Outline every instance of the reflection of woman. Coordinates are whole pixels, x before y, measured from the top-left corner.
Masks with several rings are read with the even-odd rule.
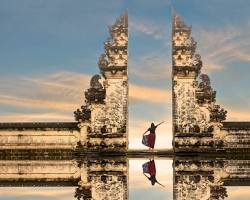
[[[154,185],[156,184],[154,183],[157,183],[162,186],[165,187],[157,181],[156,176],[156,169],[154,160],[150,160],[150,161],[142,165],[143,171],[144,176],[146,176],[153,186]],[[149,174],[149,176],[145,175],[147,174]]]
[[[148,129],[143,135],[142,145],[143,143],[144,145],[149,147],[149,149],[154,149],[155,142],[156,136],[155,131],[158,126],[164,122],[159,123],[159,124],[155,126],[154,123],[151,123],[150,129],[149,127]],[[148,135],[144,135],[149,131],[150,133]]]

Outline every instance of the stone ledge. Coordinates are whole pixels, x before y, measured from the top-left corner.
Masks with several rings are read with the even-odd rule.
[[[250,129],[250,122],[240,122],[226,121],[227,122],[222,122],[223,126],[222,129],[238,130],[241,129],[241,130],[244,129]]]
[[[125,136],[126,133],[89,133],[88,136],[90,138],[124,138],[122,137],[126,138],[126,134]]]
[[[189,137],[213,137],[213,134],[211,133],[177,133],[176,132],[175,137],[186,137],[184,138]]]
[[[0,123],[0,130],[38,130],[46,130],[50,129],[55,130],[80,130],[78,126],[78,122],[34,122],[36,123],[30,122],[22,122],[20,123]]]
[[[34,180],[25,180],[19,179],[17,180],[0,180],[0,187],[37,187],[35,186],[44,187],[58,187],[62,186],[71,187],[71,186],[73,187],[78,186],[79,179],[69,179],[54,181],[38,180],[32,181]]]

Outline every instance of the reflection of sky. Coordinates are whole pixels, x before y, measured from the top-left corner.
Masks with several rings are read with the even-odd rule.
[[[230,200],[249,200],[249,195],[250,187],[248,186],[241,186],[243,187],[235,186],[231,187],[233,186],[229,187],[226,187],[227,189],[228,198],[225,199]]]
[[[88,87],[90,75],[98,73],[97,62],[99,56],[103,51],[103,42],[108,36],[107,25],[112,23],[126,8],[129,13],[129,57],[130,91],[130,147],[141,148],[141,135],[148,127],[151,121],[158,122],[165,120],[165,124],[160,127],[157,133],[156,147],[171,147],[171,77],[170,37],[171,33],[171,9],[173,5],[185,19],[187,23],[193,26],[193,34],[198,44],[198,49],[203,59],[204,66],[203,70],[210,74],[213,87],[217,90],[218,102],[229,111],[229,120],[250,120],[249,114],[250,106],[249,77],[250,47],[249,43],[250,19],[249,13],[250,2],[243,0],[212,0],[208,1],[192,0],[187,1],[177,0],[157,0],[153,1],[137,0],[107,0],[103,1],[93,0],[77,0],[73,2],[69,0],[40,0],[36,1],[30,0],[2,0],[0,4],[0,44],[0,121],[73,121],[72,111],[81,105],[83,101],[83,90]]]
[[[8,188],[3,187],[5,188],[0,188],[0,200],[17,200],[15,199],[22,200],[65,200],[74,199],[74,196],[75,188],[71,187],[64,187],[66,188],[58,187],[31,187],[11,187],[13,188],[7,187]]]

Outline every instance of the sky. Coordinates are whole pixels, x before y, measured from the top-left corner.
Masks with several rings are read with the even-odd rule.
[[[97,63],[99,55],[103,53],[103,43],[108,36],[108,25],[112,24],[118,16],[127,10],[129,14],[129,82],[130,86],[129,115],[129,140],[131,148],[144,148],[141,144],[141,135],[148,127],[151,122],[166,121],[157,131],[156,148],[170,148],[172,140],[171,119],[171,12],[173,8],[184,18],[186,23],[193,28],[192,35],[198,43],[197,53],[201,55],[204,65],[202,71],[209,74],[213,88],[217,91],[217,102],[228,111],[228,120],[241,121],[250,121],[250,93],[249,89],[250,59],[250,0],[212,0],[208,1],[192,0],[107,0],[103,1],[91,0],[0,0],[0,118],[0,122],[21,121],[73,121],[73,111],[82,105],[84,101],[84,92],[89,86],[89,81],[92,75],[99,73]]]

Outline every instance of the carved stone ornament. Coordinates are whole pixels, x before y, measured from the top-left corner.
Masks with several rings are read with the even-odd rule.
[[[195,71],[195,76],[199,76],[202,65],[201,57],[199,54],[195,54],[197,43],[191,35],[191,27],[187,26],[179,15],[175,14],[173,20],[173,26],[174,24],[173,31],[173,52],[172,50],[173,56],[174,74],[181,74],[185,76],[190,75],[190,71],[193,75]]]
[[[88,108],[85,104],[85,106],[81,106],[81,109],[77,109],[74,113],[75,120],[79,122],[81,122],[90,120],[91,116],[91,112],[89,108],[88,110]]]
[[[107,72],[112,72],[110,73],[115,74],[119,71],[123,71],[122,72],[127,70],[127,56],[128,34],[128,15],[126,11],[124,14],[119,17],[113,25],[109,27],[110,36],[104,43],[104,45],[105,53],[100,56],[98,63],[98,65],[103,76],[106,77],[105,74]]]
[[[127,32],[128,22],[128,14],[126,11],[125,13],[118,18],[117,18],[115,23],[113,23],[115,24],[109,27],[110,35],[113,36],[113,33],[119,31],[117,32],[121,32],[123,31]]]
[[[101,56],[99,58],[98,64],[99,68],[104,68],[108,67],[108,62],[106,58],[106,55],[105,54],[101,54]]]
[[[202,57],[198,54],[195,54],[193,60],[193,66],[195,67],[197,74],[199,74],[201,69],[203,65],[201,58]]]
[[[98,75],[95,75],[91,78],[90,83],[90,87],[92,88],[99,89],[103,89],[103,87],[101,83],[99,81],[101,78],[101,76],[97,74]]]
[[[90,89],[88,89],[85,93],[85,97],[89,103],[104,103],[104,100],[106,96],[106,91],[103,87],[101,83],[100,84],[99,79],[101,79],[100,75],[94,75],[91,80],[90,83]]]
[[[189,35],[191,32],[191,27],[186,25],[183,20],[179,15],[175,14],[174,15],[173,22],[175,30],[176,31],[180,31],[187,32]]]
[[[78,200],[90,200],[92,199],[91,188],[89,187],[82,187],[78,186],[80,187],[76,188],[74,197]]]
[[[226,117],[227,111],[222,108],[221,109],[219,105],[214,105],[210,112],[210,121],[219,122],[220,122],[226,119]]]
[[[198,87],[198,91],[197,89],[196,94],[197,101],[199,104],[215,102],[216,94],[215,90],[214,92],[210,84],[210,80],[208,75],[204,74],[201,74],[200,77],[201,81]]]

